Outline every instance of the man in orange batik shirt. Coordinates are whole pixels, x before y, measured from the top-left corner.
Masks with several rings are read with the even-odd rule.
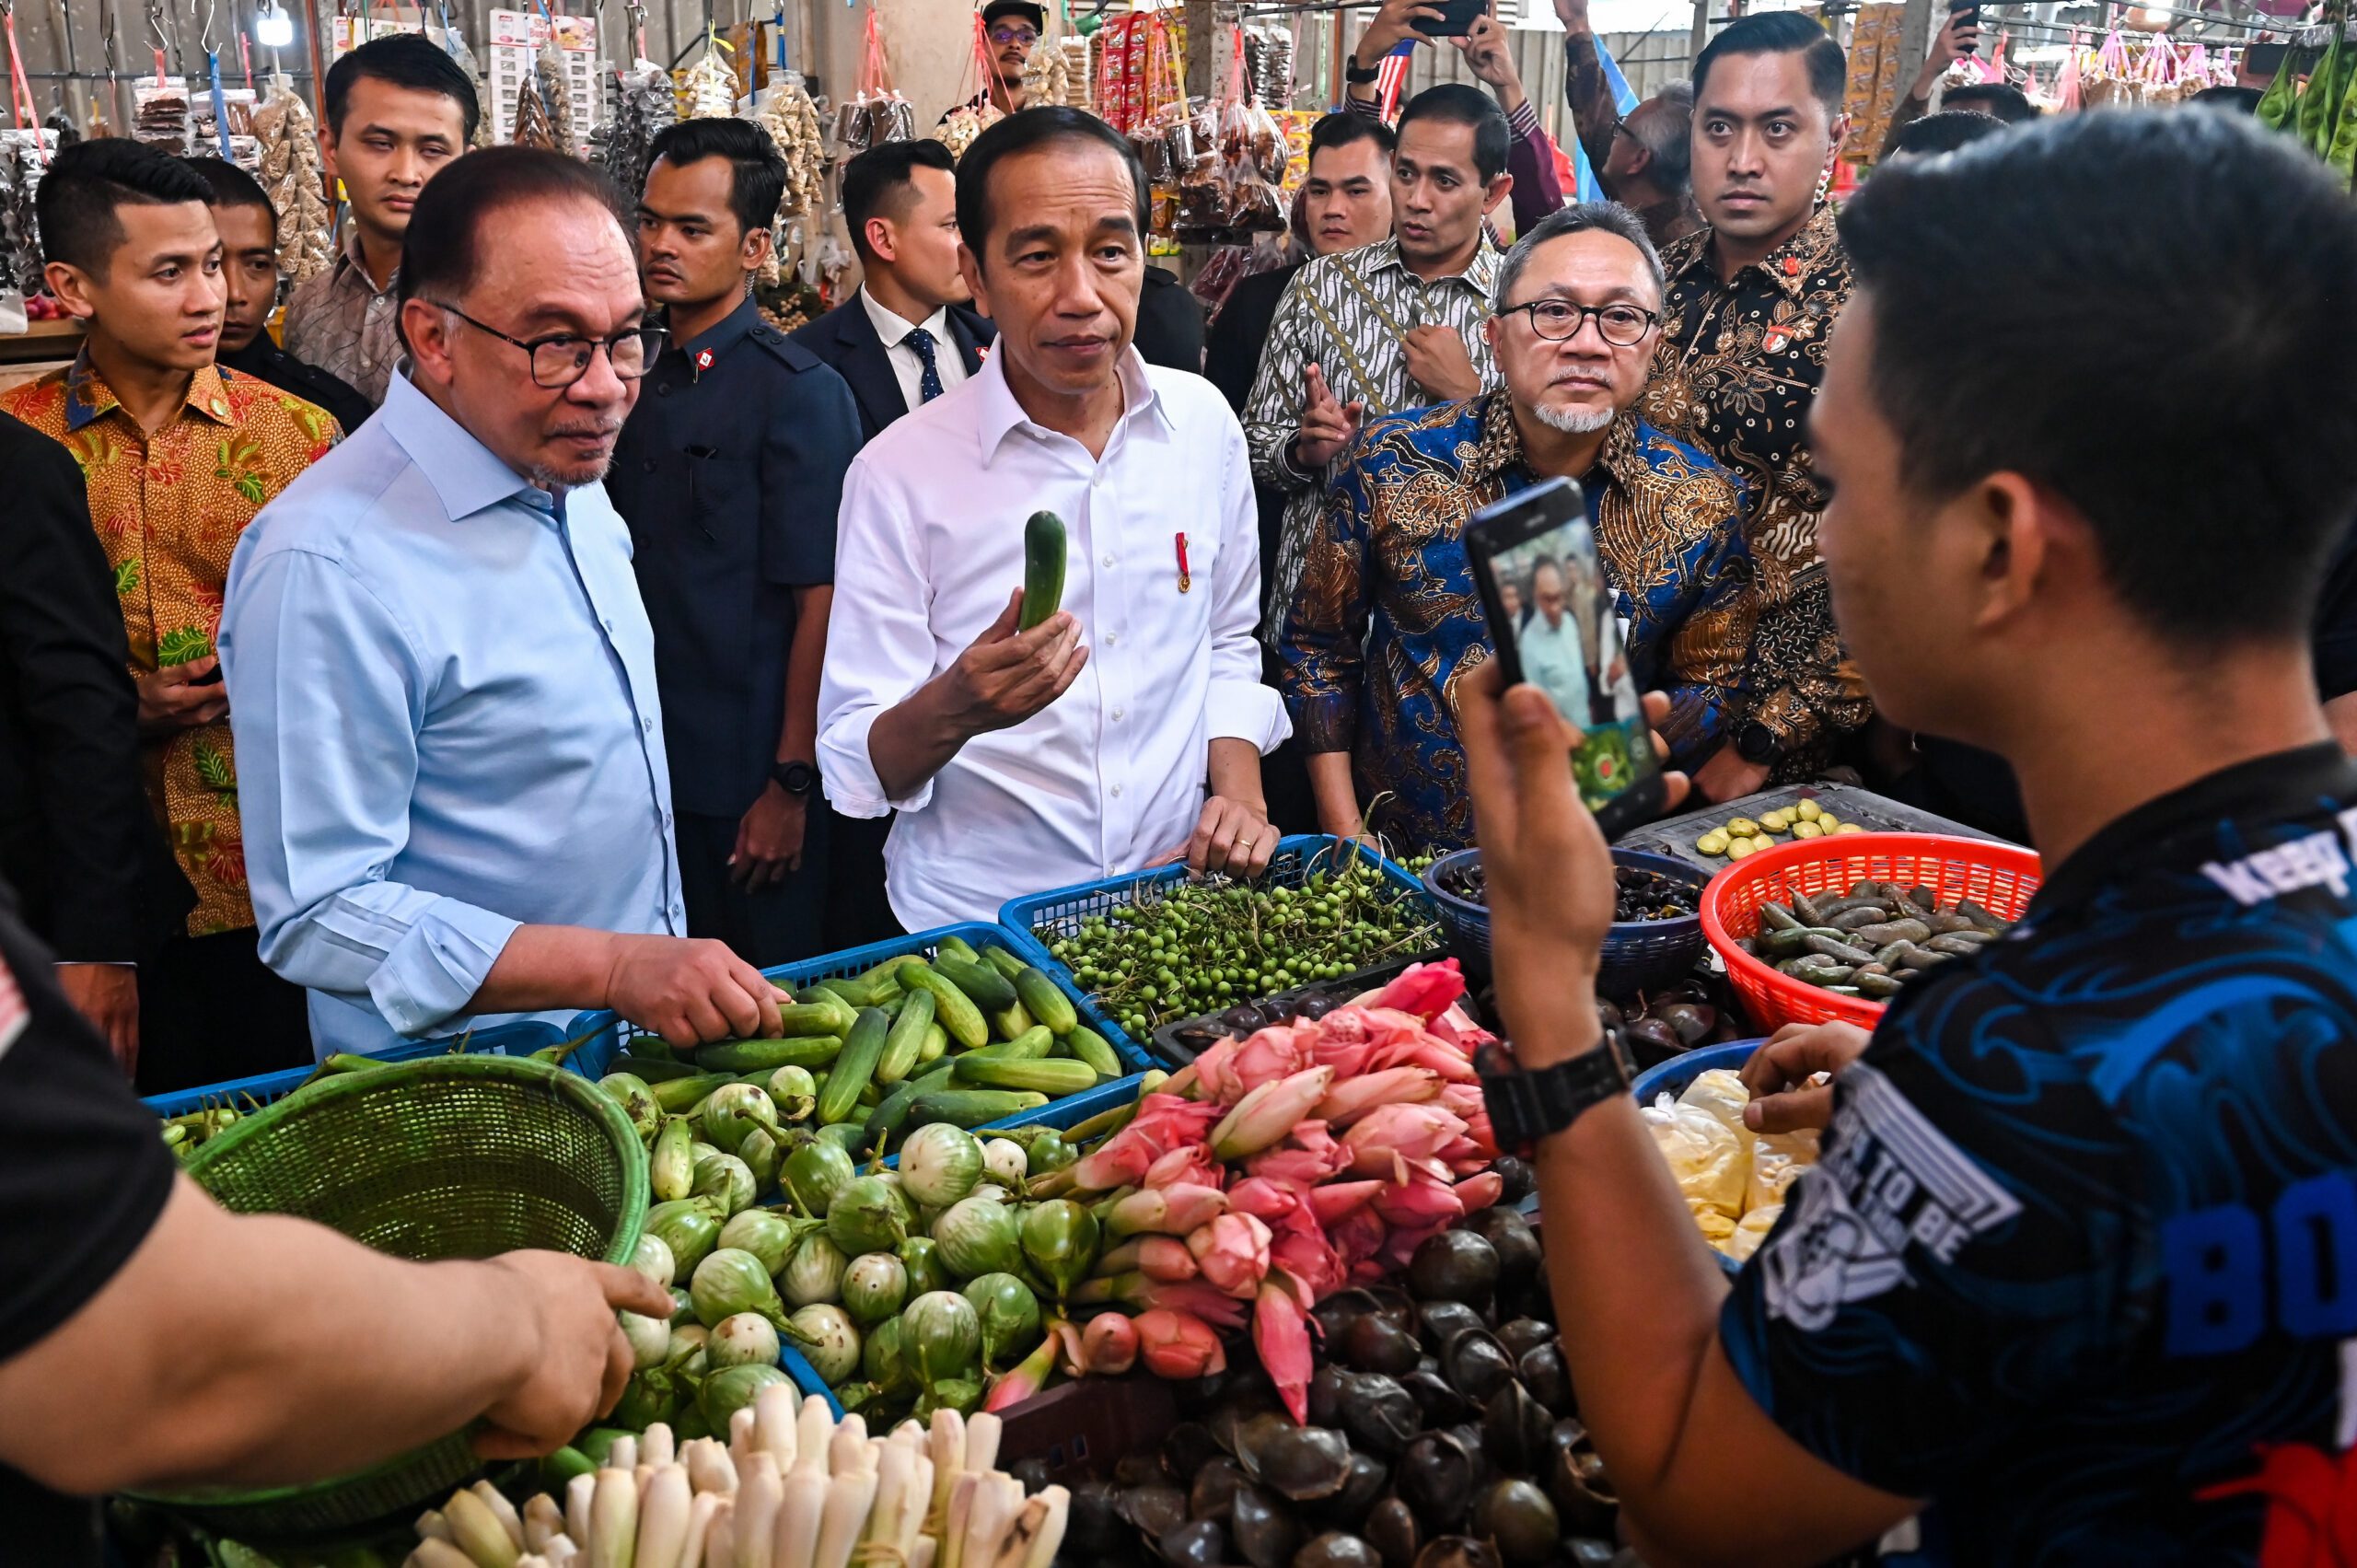
[[[204,180],[183,163],[132,141],[109,138],[61,151],[45,174],[37,199],[49,286],[88,332],[74,365],[10,391],[0,407],[65,446],[79,464],[124,615],[139,707],[148,794],[198,899],[182,935],[114,983],[137,986],[142,1029],[137,1080],[143,1093],[210,1083],[310,1061],[304,995],[261,965],[246,881],[230,726],[214,643],[231,553],[240,533],[260,509],[343,434],[332,418],[310,403],[213,365],[226,296],[221,248]]]

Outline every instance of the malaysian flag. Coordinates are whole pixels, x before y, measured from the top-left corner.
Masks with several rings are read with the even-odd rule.
[[[1399,44],[1380,64],[1376,84],[1380,118],[1387,124],[1395,120],[1416,41],[1408,40]]]

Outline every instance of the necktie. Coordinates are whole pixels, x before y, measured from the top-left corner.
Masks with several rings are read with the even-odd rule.
[[[921,360],[920,403],[928,402],[942,395],[945,389],[939,377],[935,353],[935,340],[926,329],[918,326],[909,331],[903,342],[913,349]]]

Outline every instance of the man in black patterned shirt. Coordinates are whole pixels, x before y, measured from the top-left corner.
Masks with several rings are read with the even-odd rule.
[[[1848,125],[1840,110],[1847,75],[1841,51],[1817,24],[1794,12],[1747,16],[1728,26],[1697,60],[1692,141],[1694,194],[1710,226],[1664,248],[1666,322],[1642,412],[1648,423],[1708,452],[1748,481],[1755,501],[1747,529],[1761,599],[1748,680],[1752,709],[1730,743],[1696,771],[1695,785],[1720,801],[1821,772],[1843,737],[1865,725],[1873,707],[1838,634],[1815,537],[1824,494],[1811,470],[1805,424],[1823,372],[1829,334],[1851,291],[1851,271],[1820,192]]]

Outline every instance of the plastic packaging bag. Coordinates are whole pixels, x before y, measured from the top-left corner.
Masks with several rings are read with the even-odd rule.
[[[1731,1221],[1741,1213],[1749,1170],[1749,1145],[1708,1110],[1674,1102],[1666,1094],[1642,1113],[1689,1203],[1713,1209]]]

